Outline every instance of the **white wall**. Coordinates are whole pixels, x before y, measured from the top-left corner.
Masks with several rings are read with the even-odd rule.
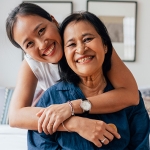
[[[127,62],[125,63],[129,69],[130,69],[134,76],[137,82],[139,87],[144,86],[150,86],[150,81],[149,76],[150,78],[150,66],[149,68],[150,60],[150,37],[149,39],[150,33],[150,21],[149,16],[150,12],[149,7],[150,9],[150,1],[148,0],[136,0],[138,3],[138,8],[137,29],[137,42],[136,57],[136,61],[134,62]],[[11,44],[7,38],[5,28],[5,21],[7,17],[9,12],[16,6],[23,1],[21,0],[1,0],[0,3],[0,15],[1,13],[0,22],[0,86],[15,86],[16,82],[17,76],[18,71],[21,64],[22,55],[21,50],[16,48]],[[86,0],[72,0],[74,9],[74,11],[86,10]]]

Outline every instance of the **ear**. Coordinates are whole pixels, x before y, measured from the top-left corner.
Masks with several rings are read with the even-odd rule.
[[[59,26],[59,25],[55,18],[53,17],[55,16],[50,15],[51,19],[52,17],[52,23],[53,21],[58,28]]]
[[[108,50],[106,45],[105,47],[104,45],[104,50],[105,54],[106,54]]]

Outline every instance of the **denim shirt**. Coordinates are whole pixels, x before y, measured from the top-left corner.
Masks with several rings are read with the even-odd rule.
[[[116,125],[119,133],[121,135],[121,139],[114,138],[108,145],[104,145],[100,148],[96,147],[93,143],[87,140],[82,137],[77,133],[73,132],[56,132],[51,135],[47,135],[43,132],[39,134],[37,131],[33,131],[29,130],[28,133],[28,150],[149,150],[149,118],[142,99],[141,94],[140,95],[140,103],[136,106],[131,106],[114,113],[104,114],[90,114],[86,115],[82,114],[79,116],[93,119],[102,120],[107,123],[112,123]],[[60,82],[55,85],[49,88],[44,94],[39,101],[36,106],[39,107],[46,107],[52,104],[60,104],[65,103],[69,100],[84,99],[85,97],[79,87],[71,83],[64,82]],[[108,80],[107,85],[104,91],[105,92],[109,91],[114,89]]]

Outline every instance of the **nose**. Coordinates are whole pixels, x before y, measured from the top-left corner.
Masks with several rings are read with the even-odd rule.
[[[76,52],[80,54],[83,54],[85,50],[85,45],[83,44],[79,44],[77,47]]]
[[[46,49],[47,43],[48,43],[47,40],[38,39],[37,41],[38,43],[39,50],[43,50]]]

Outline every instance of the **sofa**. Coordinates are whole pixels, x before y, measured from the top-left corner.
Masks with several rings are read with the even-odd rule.
[[[0,87],[0,142],[1,140],[0,149],[3,150],[27,150],[27,142],[26,140],[27,130],[24,129],[12,128],[8,125],[8,111],[10,102],[14,89],[14,88],[10,87],[12,88],[4,87]],[[150,115],[150,87],[143,87],[139,89],[141,90],[142,96],[144,100],[145,105],[149,115]],[[35,94],[35,98],[37,96],[40,90],[41,89],[37,89]],[[148,132],[150,132],[149,130]]]
[[[12,94],[13,94],[14,88],[12,88],[0,87],[0,144],[0,149],[3,150],[27,150],[27,139],[26,141],[27,130],[15,128],[11,128],[8,124],[8,111],[11,98]]]

